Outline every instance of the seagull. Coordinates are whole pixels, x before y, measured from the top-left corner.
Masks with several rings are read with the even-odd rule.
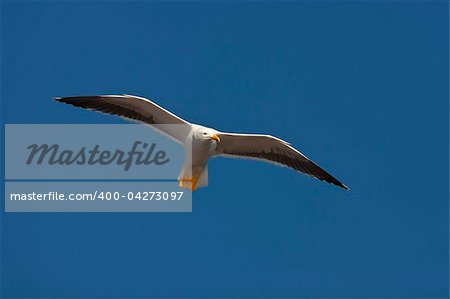
[[[125,95],[106,95],[62,97],[55,98],[56,101],[87,109],[118,116],[134,121],[140,122],[151,126],[158,131],[178,142],[191,151],[192,159],[186,159],[178,179],[180,187],[194,191],[201,187],[206,187],[208,183],[208,171],[207,164],[209,159],[216,156],[255,159],[290,168],[347,190],[350,189],[287,142],[279,138],[270,135],[256,134],[242,134],[223,132],[207,127],[190,123],[156,104],[152,101],[142,97],[123,94]],[[166,126],[171,124],[180,126]]]

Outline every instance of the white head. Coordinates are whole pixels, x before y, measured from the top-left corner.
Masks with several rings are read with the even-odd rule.
[[[213,129],[204,127],[198,127],[195,131],[193,135],[193,137],[194,139],[203,141],[208,142],[216,143],[220,142],[219,132]]]

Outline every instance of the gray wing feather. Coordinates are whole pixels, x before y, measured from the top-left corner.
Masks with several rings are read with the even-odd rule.
[[[296,170],[345,189],[349,188],[297,150],[288,143],[278,138],[268,135],[219,133],[220,140],[217,150],[220,155],[233,157],[248,158],[262,160],[280,165],[289,167]]]
[[[176,141],[183,143],[191,128],[191,124],[186,121],[149,100],[144,98],[130,95],[99,95],[95,96],[79,96],[55,98],[56,101],[91,110],[119,116],[144,123],[150,125],[159,131],[171,137]],[[167,126],[169,125],[178,125],[176,126]]]

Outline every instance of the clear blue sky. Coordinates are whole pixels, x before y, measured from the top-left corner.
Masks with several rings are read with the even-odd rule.
[[[228,296],[391,297],[448,297],[448,209],[448,107],[448,1],[224,2],[111,2],[1,1],[1,110],[3,123],[123,123],[121,119],[66,106],[51,100],[56,96],[121,93],[146,96],[191,121],[228,131],[271,133],[289,141],[352,188],[349,193],[290,170],[252,161],[216,159],[210,163],[210,186],[194,194],[193,213],[2,213],[2,297],[39,297]]]

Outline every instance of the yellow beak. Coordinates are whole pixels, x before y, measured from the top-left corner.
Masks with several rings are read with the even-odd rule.
[[[210,137],[210,139],[216,140],[218,142],[220,142],[221,141],[219,136],[216,134]]]

